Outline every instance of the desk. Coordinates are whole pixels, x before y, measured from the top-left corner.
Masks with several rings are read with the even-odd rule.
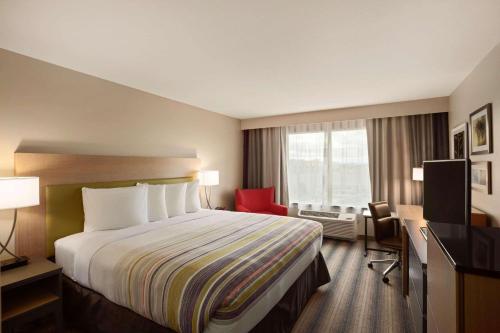
[[[428,310],[427,303],[428,295],[428,267],[427,242],[420,231],[420,227],[427,227],[427,222],[423,217],[423,207],[414,205],[398,205],[396,212],[400,219],[402,231],[402,274],[403,294],[407,300],[415,327],[417,332],[426,332],[428,324]],[[471,216],[471,224],[475,226],[485,226],[487,223],[487,217],[485,213],[472,207]],[[436,228],[440,225],[436,223]]]
[[[410,311],[416,332],[426,332],[427,325],[426,322],[427,304],[426,300],[427,288],[427,243],[420,230],[421,227],[426,227],[426,222],[423,217],[423,210],[421,206],[411,205],[397,205],[397,212],[400,219],[402,234],[402,274],[403,294],[407,300]]]
[[[403,247],[402,252],[403,284],[403,294],[408,296],[408,290],[409,268],[408,264],[409,248],[409,241],[411,241],[421,261],[426,263],[426,242],[420,231],[420,227],[426,227],[426,221],[423,217],[423,210],[422,206],[414,205],[397,205],[396,211],[400,219],[402,234]],[[411,234],[411,239],[409,238]]]

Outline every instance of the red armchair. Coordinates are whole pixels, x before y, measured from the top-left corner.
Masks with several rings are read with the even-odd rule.
[[[243,212],[249,212],[265,214],[288,216],[288,207],[274,203],[274,187],[257,189],[236,189],[235,193],[236,211]]]

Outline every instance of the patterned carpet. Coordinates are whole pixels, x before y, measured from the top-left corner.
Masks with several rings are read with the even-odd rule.
[[[382,273],[388,264],[374,264],[374,269],[369,269],[366,264],[370,258],[389,258],[386,254],[373,251],[365,258],[364,253],[363,241],[349,242],[329,240],[325,239],[322,250],[324,257],[329,269],[332,280],[329,284],[323,286],[312,296],[294,328],[293,333],[332,332],[361,332],[371,333],[380,332],[387,333],[391,332],[398,333],[404,332],[413,333],[410,314],[406,302],[402,297],[401,280],[401,271],[396,269],[389,275],[390,283],[385,285],[382,281]]]

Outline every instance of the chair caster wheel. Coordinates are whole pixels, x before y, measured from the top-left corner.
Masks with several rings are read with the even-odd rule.
[[[373,268],[373,264],[372,263],[368,263],[367,265],[369,268]]]
[[[383,281],[384,283],[388,283],[389,282],[389,278],[385,277],[384,276]]]

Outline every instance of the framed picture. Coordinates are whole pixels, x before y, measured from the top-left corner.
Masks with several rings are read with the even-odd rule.
[[[492,116],[492,105],[493,104],[489,103],[474,112],[470,114],[471,140],[471,155],[493,153],[493,139]]]
[[[469,157],[468,146],[469,146],[468,135],[468,123],[463,123],[452,129],[451,134],[451,159],[464,159]]]
[[[482,162],[473,162],[471,165],[471,185],[472,189],[483,193],[490,194],[492,193],[491,174],[491,162],[487,161]]]

